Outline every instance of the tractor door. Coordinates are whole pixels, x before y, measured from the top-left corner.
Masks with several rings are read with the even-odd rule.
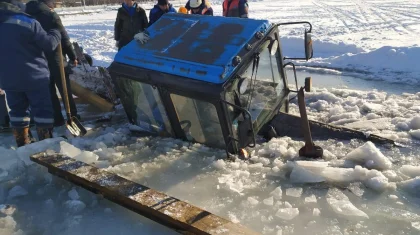
[[[285,103],[288,93],[285,79],[281,76],[281,54],[278,45],[278,41],[268,38],[253,55],[253,58],[240,70],[236,76],[234,84],[226,93],[226,102],[242,108],[248,112],[242,111],[232,105],[228,105],[228,110],[230,118],[232,122],[232,130],[234,134],[234,138],[238,140],[239,144],[239,148],[244,148],[255,139],[252,133],[257,133],[262,127],[266,123],[274,116]]]

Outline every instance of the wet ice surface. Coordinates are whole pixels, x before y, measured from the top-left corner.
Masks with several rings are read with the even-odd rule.
[[[130,136],[129,125],[91,126],[92,130],[84,138],[71,138],[66,142],[61,137],[13,151],[9,149],[13,142],[10,137],[2,137],[4,163],[2,167],[0,195],[0,203],[13,205],[17,210],[4,218],[3,226],[13,232],[20,230],[26,234],[71,234],[100,232],[104,234],[122,233],[127,234],[168,234],[172,232],[89,192],[48,174],[45,169],[29,162],[28,155],[46,149],[52,149],[168,194],[265,234],[303,234],[309,230],[314,234],[418,234],[420,221],[420,166],[418,141],[409,134],[417,125],[418,110],[412,108],[419,106],[420,94],[389,95],[379,92],[367,92],[333,89],[316,91],[307,95],[307,102],[312,118],[329,122],[342,121],[347,124],[366,121],[359,129],[367,132],[381,134],[385,133],[406,146],[401,148],[390,148],[368,142],[331,140],[315,142],[324,148],[325,155],[324,160],[311,161],[297,156],[297,152],[304,142],[285,137],[274,139],[266,143],[261,143],[251,151],[251,158],[247,161],[226,161],[224,151],[173,139]],[[386,117],[381,126],[372,126],[369,121]],[[359,107],[366,107],[375,101],[384,107],[380,109],[371,105],[370,112]],[[315,109],[313,105],[323,99],[327,104],[321,109]],[[297,112],[292,103],[292,111]],[[351,115],[359,117],[353,120]]]

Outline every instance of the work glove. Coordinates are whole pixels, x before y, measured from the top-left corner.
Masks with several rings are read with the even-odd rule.
[[[115,46],[116,47],[118,48],[119,46],[119,41],[116,41]]]
[[[146,31],[142,31],[144,32],[137,33],[134,37],[134,39],[142,44],[145,44],[149,39],[150,38]]]

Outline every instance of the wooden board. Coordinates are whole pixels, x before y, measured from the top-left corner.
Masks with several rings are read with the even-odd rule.
[[[121,177],[117,175],[62,155],[58,154],[52,154],[40,153],[30,157],[31,160],[48,168],[49,172],[95,193],[101,194],[106,198],[139,214],[175,230],[180,233],[185,234],[213,234],[224,235],[228,234],[241,235],[253,235],[257,233],[239,224],[234,223],[183,201]]]

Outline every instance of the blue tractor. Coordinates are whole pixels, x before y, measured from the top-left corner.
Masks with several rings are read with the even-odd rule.
[[[301,156],[314,157],[322,157],[322,149],[313,144],[310,129],[316,123],[307,121],[303,92],[310,89],[310,81],[305,82],[305,86],[299,89],[296,81],[296,89],[289,89],[285,66],[292,66],[295,71],[293,63],[286,63],[286,59],[310,60],[313,54],[311,36],[311,24],[307,22],[295,22],[280,24],[271,24],[266,20],[245,19],[177,14],[165,14],[161,19],[147,29],[151,39],[145,44],[133,41],[119,51],[109,69],[113,81],[130,122],[143,130],[163,136],[173,137],[204,144],[211,147],[226,149],[227,154],[247,153],[244,149],[255,146],[257,134],[267,139],[280,135],[304,134],[306,144],[300,151]],[[286,24],[304,24],[308,26],[304,32],[304,47],[305,55],[301,58],[285,58],[282,53],[278,26]],[[291,92],[298,93],[301,118],[288,115],[289,99]],[[337,129],[327,128],[323,125],[317,125],[328,130],[328,137],[334,137]],[[363,137],[359,133],[346,131]]]

